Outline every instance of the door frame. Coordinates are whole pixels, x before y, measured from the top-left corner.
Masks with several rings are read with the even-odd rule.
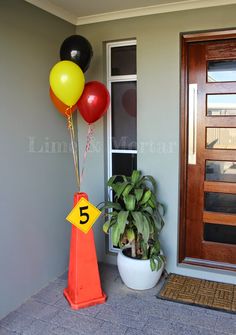
[[[195,42],[210,41],[224,40],[236,38],[236,29],[230,29],[226,30],[213,30],[205,32],[187,33],[181,33],[180,38],[181,61],[180,68],[180,118],[180,158],[179,165],[180,173],[179,178],[180,182],[179,201],[179,226],[178,249],[178,263],[204,266],[216,268],[226,269],[225,266],[215,264],[197,260],[196,262],[185,260],[186,256],[186,203],[187,193],[186,189],[187,185],[187,168],[188,128],[188,78],[187,76],[188,72],[188,54],[187,52],[189,43]]]

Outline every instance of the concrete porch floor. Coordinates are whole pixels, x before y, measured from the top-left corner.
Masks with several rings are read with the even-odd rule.
[[[163,281],[155,288],[147,291],[134,291],[125,287],[120,278],[116,267],[101,264],[100,267],[101,278],[103,287],[108,296],[108,300],[105,304],[75,311],[71,310],[62,294],[62,290],[66,285],[66,274],[60,277],[39,292],[13,312],[0,321],[0,335],[11,335],[15,334],[32,335],[106,335],[189,335],[217,335],[236,334],[236,315],[219,312],[198,307],[189,306],[171,302],[158,300],[155,296],[162,285]]]

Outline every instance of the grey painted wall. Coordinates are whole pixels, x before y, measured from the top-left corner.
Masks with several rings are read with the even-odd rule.
[[[234,282],[236,277],[229,273],[222,273],[206,269],[177,266],[178,232],[179,161],[179,98],[180,90],[179,86],[180,70],[180,32],[186,32],[236,27],[236,5],[177,12],[87,25],[77,27],[77,33],[86,36],[92,44],[94,49],[94,57],[90,70],[89,79],[105,80],[105,60],[104,42],[133,38],[137,37],[138,113],[138,168],[147,174],[151,174],[158,180],[160,200],[164,202],[167,206],[166,225],[162,234],[163,248],[168,260],[168,270],[173,272],[211,279]],[[102,191],[105,182],[104,173],[106,169],[104,130],[105,122],[100,121],[96,125],[96,133],[95,142],[100,151],[89,154],[87,165],[87,175],[84,181],[84,187],[97,203],[105,197]],[[95,227],[100,248],[104,250],[104,241],[100,226]],[[115,262],[114,258],[104,253],[104,259],[110,262]],[[82,129],[80,141],[83,141],[86,131]],[[92,172],[95,166],[97,167],[96,173]]]
[[[0,0],[0,161],[0,292],[0,318],[16,307],[66,269],[68,260],[69,237],[70,229],[69,225],[64,219],[71,207],[75,188],[74,172],[70,153],[47,153],[47,144],[56,141],[69,144],[69,138],[65,122],[51,104],[48,93],[48,77],[50,68],[58,59],[58,51],[64,38],[74,33],[75,27],[20,0]]]

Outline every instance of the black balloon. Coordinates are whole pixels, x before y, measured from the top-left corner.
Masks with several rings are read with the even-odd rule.
[[[65,39],[61,46],[60,51],[60,56],[61,60],[68,60],[73,62],[80,66],[83,72],[86,72],[90,64],[91,59],[93,55],[93,52],[92,47],[88,40],[82,36],[78,35],[73,35]]]

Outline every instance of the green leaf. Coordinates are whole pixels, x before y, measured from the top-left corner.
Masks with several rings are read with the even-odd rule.
[[[144,190],[140,188],[141,189],[135,189],[134,191],[136,198],[137,202],[139,202],[143,195],[143,192]]]
[[[141,241],[141,245],[142,255],[142,259],[148,259],[148,250],[147,245],[142,239]]]
[[[153,234],[155,231],[155,224],[153,218],[153,216],[148,213],[144,211],[143,214],[147,220],[149,224],[149,232],[150,230],[149,234]]]
[[[150,232],[149,227],[149,223],[145,216],[143,214],[143,232],[142,234],[144,242],[147,243],[149,238]]]
[[[139,204],[142,205],[148,203],[149,199],[150,199],[152,194],[151,190],[147,190],[144,194]]]
[[[133,212],[131,213],[134,220],[134,224],[136,227],[138,231],[138,233],[142,234],[143,232],[143,216],[141,212]]]
[[[152,255],[156,255],[156,256],[160,254],[160,243],[158,239],[156,242],[155,240],[155,242],[152,248],[151,247],[151,251],[150,253],[152,257]]]
[[[133,211],[135,209],[135,205],[136,199],[134,195],[129,195],[125,197],[124,196],[124,200],[126,208],[129,211]]]
[[[162,262],[159,258],[159,256],[156,260],[157,262],[157,266],[156,270],[158,271],[161,267],[163,263]]]
[[[166,257],[163,255],[159,255],[159,257],[165,265],[166,262]]]
[[[124,175],[119,175],[118,177],[122,178],[124,182],[125,180],[127,182],[128,181],[128,177],[127,177]]]
[[[162,203],[158,203],[158,209],[161,208],[162,212],[162,216],[166,215],[165,214],[165,207]]]
[[[153,223],[149,222],[149,229],[150,235],[155,233],[155,228]]]
[[[107,186],[111,187],[115,180],[117,176],[118,175],[113,175],[115,176],[110,177],[107,183]]]
[[[113,225],[112,230],[112,235],[111,233],[112,238],[112,242],[114,246],[117,246],[119,242],[120,236],[120,231],[119,226],[117,223]]]
[[[157,214],[158,215],[153,216],[154,221],[157,228],[159,232],[161,231],[165,223],[162,217],[158,211]]]
[[[143,211],[149,213],[152,217],[153,213],[153,210],[149,205],[147,208],[146,206],[143,210]]]
[[[161,268],[164,263],[165,265],[165,257],[162,255],[160,255],[156,258],[157,262],[157,271]]]
[[[154,202],[156,206],[157,203],[156,197],[153,192],[151,192],[151,199],[153,202],[153,204]]]
[[[117,211],[111,211],[106,214],[111,217],[112,218],[113,218],[117,217],[118,213]]]
[[[106,204],[99,209],[102,211],[104,211],[106,209],[112,209],[112,208],[117,210],[121,210],[121,208],[120,204],[116,202],[117,203],[108,201],[104,203]]]
[[[116,193],[117,193],[119,189],[120,183],[117,183],[112,185],[112,189],[116,195]]]
[[[153,189],[153,191],[156,195],[157,185],[155,179],[151,176],[150,175],[146,175],[141,178],[137,184],[137,187],[144,186],[146,188]]]
[[[118,198],[119,198],[125,189],[126,187],[129,183],[128,182],[125,182],[121,183],[117,183],[116,186],[117,184],[116,190],[116,194]]]
[[[140,180],[141,175],[141,171],[135,170],[134,170],[131,176],[131,181],[134,185],[135,184]]]
[[[151,200],[153,199],[149,199],[148,202],[148,204],[151,208],[156,209],[156,204]]]
[[[112,175],[114,176],[110,177],[107,183],[107,187],[108,186],[113,188],[114,184],[116,184],[115,182],[116,178],[121,178],[124,180],[122,181],[127,181],[127,177],[124,175]]]
[[[118,213],[117,222],[117,223],[119,227],[120,234],[123,234],[126,225],[129,212],[127,211],[121,211]]]
[[[152,258],[150,258],[150,262],[151,270],[154,271],[156,270],[156,264],[154,259]]]
[[[110,220],[106,221],[103,225],[103,229],[104,233],[106,233],[107,234],[109,230],[111,222],[110,224]]]
[[[144,177],[145,179],[145,181],[150,182],[152,185],[154,192],[155,193],[156,193],[157,187],[156,181],[155,180],[152,176],[148,175]]]
[[[133,230],[133,229],[130,228],[126,230],[126,236],[130,244],[135,238],[135,234]]]
[[[133,185],[129,184],[125,187],[125,188],[122,194],[124,197],[128,195],[133,188]]]

